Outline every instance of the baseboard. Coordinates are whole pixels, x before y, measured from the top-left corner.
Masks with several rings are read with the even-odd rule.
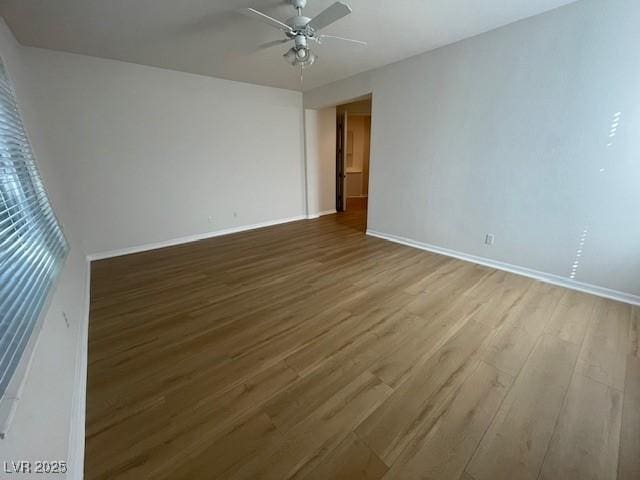
[[[307,219],[306,215],[299,216],[263,222],[255,224],[235,227],[199,234],[181,237],[168,240],[130,247],[104,252],[90,254],[86,257],[90,262],[110,258],[159,249],[216,237],[277,225]]]
[[[320,217],[337,213],[336,209],[331,209],[333,210],[328,210],[319,212],[312,214],[307,215],[306,219],[316,219]]]
[[[481,257],[425,243],[402,237],[367,229],[367,235],[427,251],[490,267],[497,269],[524,276],[547,283],[622,302],[634,305],[640,305],[640,296],[580,282],[556,275]]]

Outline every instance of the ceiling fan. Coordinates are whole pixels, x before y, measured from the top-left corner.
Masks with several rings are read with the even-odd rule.
[[[321,43],[324,38],[336,39],[367,46],[366,42],[330,35],[320,34],[319,31],[344,17],[352,12],[351,7],[343,2],[337,1],[312,19],[303,15],[302,11],[308,0],[289,0],[296,10],[297,14],[284,22],[280,21],[252,8],[242,9],[240,12],[274,27],[282,31],[287,38],[263,44],[260,49],[267,48],[293,41],[295,45],[282,56],[293,66],[306,67],[313,65],[317,57],[311,50],[309,46],[310,41]]]

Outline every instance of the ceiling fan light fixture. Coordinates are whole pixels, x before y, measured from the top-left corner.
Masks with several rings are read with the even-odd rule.
[[[298,48],[292,47],[289,51],[284,54],[284,57],[287,62],[293,66],[301,66],[305,67],[313,65],[318,57],[308,48]]]
[[[304,67],[308,67],[314,64],[317,58],[317,57],[314,53],[309,50],[307,50],[307,55],[305,61],[299,63]]]
[[[291,49],[286,52],[283,56],[288,63],[295,66],[297,60],[296,55],[296,49],[292,47]]]

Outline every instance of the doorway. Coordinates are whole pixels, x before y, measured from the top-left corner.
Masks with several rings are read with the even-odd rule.
[[[370,160],[371,126],[371,95],[359,100],[336,107],[336,208],[337,212],[347,212],[362,215],[365,220],[368,204]]]

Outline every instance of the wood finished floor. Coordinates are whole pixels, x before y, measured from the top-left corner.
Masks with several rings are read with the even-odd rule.
[[[86,479],[409,479],[484,480],[509,479],[640,479],[640,309],[544,284],[529,279],[364,236],[362,212],[350,212],[93,263],[92,273],[85,467]]]

